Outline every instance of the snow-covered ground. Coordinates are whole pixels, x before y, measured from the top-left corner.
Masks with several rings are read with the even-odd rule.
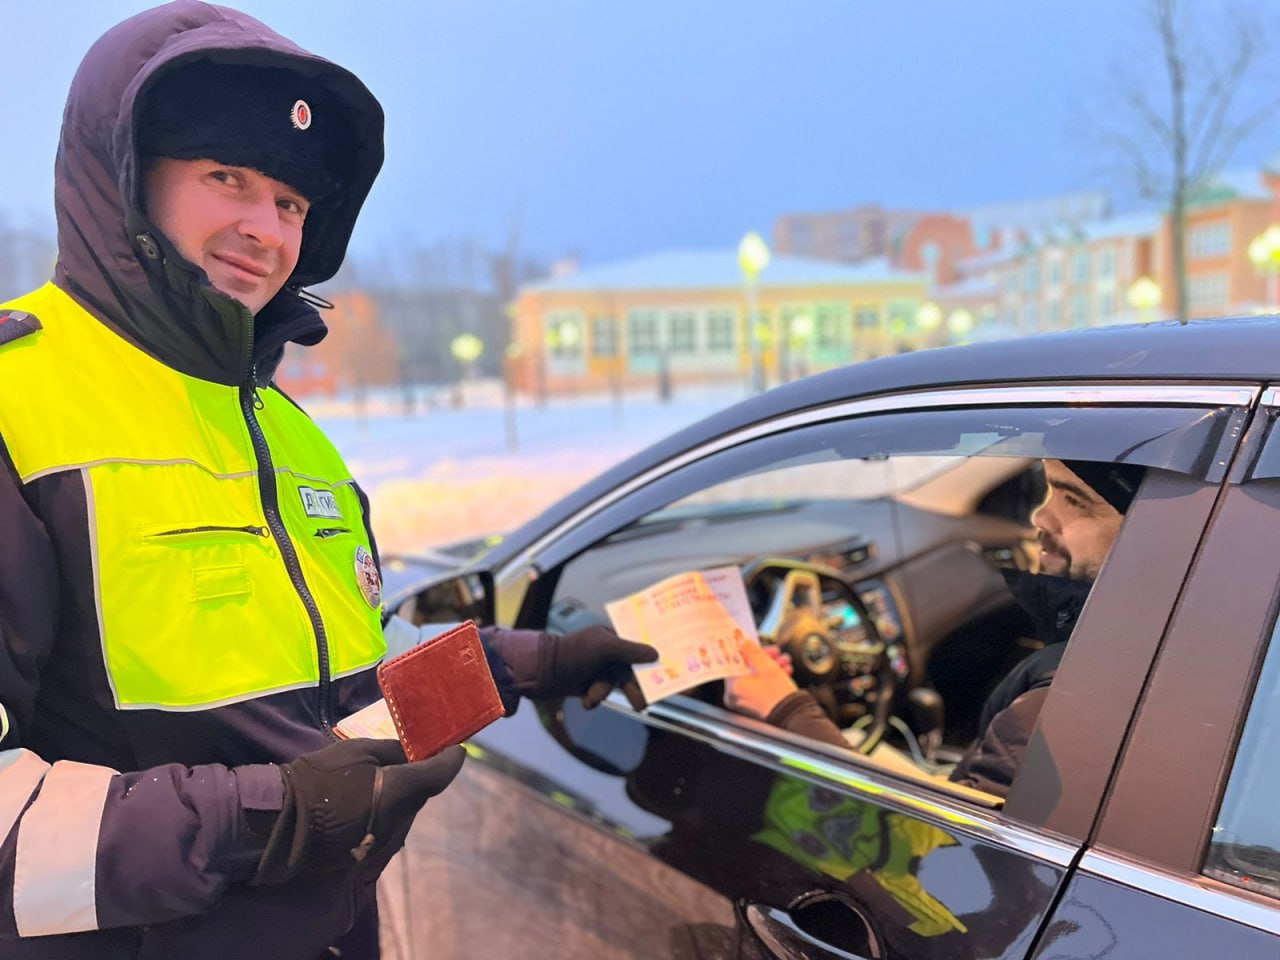
[[[664,404],[651,393],[626,395],[618,405],[609,395],[554,398],[541,408],[524,401],[515,410],[517,449],[508,450],[505,414],[499,391],[487,384],[472,385],[462,409],[450,407],[448,395],[433,396],[429,409],[420,396],[414,415],[405,415],[402,397],[394,391],[368,397],[362,414],[351,401],[304,403],[345,457],[353,473],[372,500],[375,531],[383,551],[410,552],[431,545],[512,528],[605,469],[668,434],[745,397],[743,387],[682,389]]]

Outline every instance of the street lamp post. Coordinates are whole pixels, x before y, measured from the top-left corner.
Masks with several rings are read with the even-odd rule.
[[[918,307],[916,314],[916,327],[922,332],[925,343],[930,346],[934,345],[937,333],[943,322],[943,313],[941,307],[933,301],[927,301]]]
[[[951,313],[947,320],[947,328],[952,336],[953,342],[960,344],[966,344],[975,326],[975,321],[971,312],[964,309],[957,309]]]
[[[480,338],[470,333],[463,333],[453,338],[450,344],[450,351],[455,360],[459,362],[461,370],[454,406],[462,406],[463,379],[471,379],[474,371],[474,365],[484,351],[484,343]]]
[[[796,370],[796,377],[802,378],[808,375],[808,349],[815,327],[813,318],[806,313],[795,316],[790,319],[785,338],[788,354],[787,367],[784,378],[791,379],[793,364]]]
[[[514,380],[516,366],[520,361],[524,349],[519,342],[511,342],[505,350],[503,367],[504,429],[507,450],[513,452],[518,449],[518,431]]]
[[[768,246],[759,234],[753,231],[743,236],[738,248],[738,262],[743,275],[747,306],[747,327],[750,356],[750,388],[753,393],[763,392],[764,381],[758,325],[758,274],[768,265],[770,257]]]
[[[561,321],[558,327],[558,335],[557,340],[559,348],[565,355],[577,353],[582,337],[582,332],[576,321],[566,319]],[[576,388],[572,379],[569,386],[569,392],[573,392]]]
[[[1155,318],[1155,311],[1162,301],[1162,292],[1160,286],[1151,277],[1141,276],[1134,281],[1127,293],[1127,299],[1129,303],[1137,312],[1137,318],[1140,323],[1151,323]]]
[[[1274,312],[1280,309],[1280,226],[1272,225],[1254,239],[1248,247],[1248,255],[1256,270],[1267,279],[1267,310]]]

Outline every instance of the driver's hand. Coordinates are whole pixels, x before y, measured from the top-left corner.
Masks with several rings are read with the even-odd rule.
[[[767,649],[751,641],[744,641],[741,645],[741,653],[751,672],[740,676],[725,678],[724,705],[728,709],[762,719],[767,718],[777,704],[798,689],[790,674],[790,658],[775,647]],[[781,658],[785,658],[787,666],[783,666]]]
[[[779,646],[770,644],[763,646],[764,651],[775,661],[788,676],[794,676],[794,669],[790,655],[782,650]]]

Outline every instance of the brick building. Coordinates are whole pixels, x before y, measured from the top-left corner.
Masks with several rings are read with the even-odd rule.
[[[644,384],[661,377],[687,382],[742,380],[749,376],[752,356],[747,293],[734,249],[663,252],[583,270],[521,287],[513,307],[513,377],[518,388],[538,393]],[[925,275],[894,269],[883,259],[852,266],[778,255],[760,274],[754,324],[762,368],[769,383],[866,358],[922,345],[915,318],[926,291]]]

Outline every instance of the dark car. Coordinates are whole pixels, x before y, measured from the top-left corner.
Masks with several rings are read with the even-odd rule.
[[[1280,946],[1280,652],[1269,656],[1280,581],[1280,438],[1271,434],[1280,405],[1280,321],[1273,318],[1103,329],[896,356],[819,375],[746,400],[636,455],[496,543],[472,543],[451,556],[481,555],[464,573],[444,574],[449,556],[398,560],[389,611],[418,622],[475,618],[563,632],[606,620],[603,605],[679,572],[739,564],[762,635],[791,651],[798,679],[849,733],[849,749],[815,742],[723,708],[717,683],[634,710],[618,695],[589,713],[575,701],[528,705],[478,735],[462,778],[422,816],[399,867],[384,880],[384,907],[404,942],[388,944],[389,956],[777,958],[1273,958]],[[975,736],[986,693],[1043,639],[1008,590],[1002,568],[1032,570],[1038,552],[1030,515],[1044,496],[1043,459],[1139,464],[1147,470],[1075,627],[1020,768],[1005,796],[950,784],[948,767]]]

